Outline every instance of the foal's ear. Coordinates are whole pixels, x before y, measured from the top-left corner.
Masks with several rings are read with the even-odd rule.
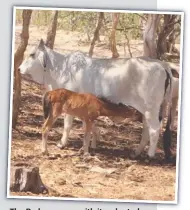
[[[45,44],[43,39],[41,39],[39,44],[38,48],[42,50],[45,50]]]

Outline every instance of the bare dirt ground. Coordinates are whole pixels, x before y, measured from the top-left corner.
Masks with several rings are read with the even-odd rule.
[[[146,162],[146,155],[147,149],[140,159],[132,161],[129,157],[129,152],[135,148],[140,142],[142,127],[141,123],[127,121],[115,124],[108,124],[104,117],[97,120],[97,125],[101,132],[101,138],[97,145],[96,156],[99,160],[94,159],[84,162],[83,157],[76,154],[82,145],[83,132],[81,121],[75,119],[73,127],[70,134],[68,147],[63,150],[57,149],[56,144],[61,138],[64,124],[63,118],[59,118],[55,124],[49,135],[48,148],[50,153],[50,157],[44,157],[40,155],[41,137],[41,128],[43,121],[41,101],[42,91],[39,86],[22,80],[22,98],[21,111],[19,116],[17,128],[12,131],[11,157],[11,165],[23,163],[32,166],[37,166],[40,170],[40,174],[45,185],[51,189],[49,193],[45,196],[62,197],[119,199],[136,200],[171,201],[175,200],[176,174],[176,162],[169,164],[164,163],[163,154],[162,143],[160,138],[155,162],[150,163]],[[72,32],[57,31],[55,46],[55,50],[64,53],[79,50],[84,52],[88,52],[90,43],[84,44],[82,35],[76,32]],[[46,34],[46,30],[42,28],[38,29],[34,27],[30,27],[30,36],[29,45],[27,51],[38,42],[41,37],[45,38]],[[94,52],[94,56],[99,57],[110,57],[111,53],[103,42],[96,45]],[[134,57],[142,54],[142,41],[131,41],[131,48]],[[176,153],[177,125],[177,115],[176,117],[175,130],[173,133],[173,140],[172,145],[174,157]],[[10,195],[31,196],[43,196],[45,195],[37,195],[29,193],[15,193],[11,192]],[[16,27],[16,48],[19,41],[20,27]],[[118,50],[121,56],[124,57],[123,47],[119,45]]]

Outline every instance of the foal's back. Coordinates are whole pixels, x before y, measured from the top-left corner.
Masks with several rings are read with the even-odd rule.
[[[48,97],[51,102],[53,109],[52,111],[54,112],[56,116],[61,114],[62,112],[68,114],[75,116],[81,119],[82,120],[95,120],[97,117],[102,116],[119,116],[125,118],[129,118],[133,117],[136,122],[136,120],[140,121],[139,116],[139,112],[137,112],[134,108],[126,106],[122,104],[115,104],[104,98],[99,98],[92,94],[88,93],[78,93],[62,88],[60,89],[56,89],[48,92]]]
[[[95,119],[99,116],[101,108],[102,108],[103,104],[103,102],[94,95],[89,93],[78,93],[62,88],[60,89],[56,89],[48,92],[48,96],[54,108],[54,109],[59,110],[59,115],[62,112],[78,117],[81,119],[87,119],[85,118]]]

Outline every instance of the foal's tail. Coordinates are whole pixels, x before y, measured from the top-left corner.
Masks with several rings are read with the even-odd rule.
[[[47,92],[43,95],[42,102],[43,108],[44,118],[47,119],[50,114],[50,113],[52,109],[52,105],[50,100],[48,96],[49,96],[49,92]]]

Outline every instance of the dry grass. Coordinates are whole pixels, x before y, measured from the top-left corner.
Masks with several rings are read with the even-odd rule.
[[[176,169],[175,161],[170,164],[165,164],[163,160],[163,152],[160,140],[159,142],[156,160],[150,163],[146,163],[146,157],[145,152],[139,160],[131,160],[128,153],[135,148],[139,143],[141,137],[142,127],[141,123],[127,121],[122,123],[114,124],[107,123],[106,118],[101,118],[97,121],[97,125],[101,132],[101,139],[97,146],[96,155],[100,161],[94,159],[84,162],[83,157],[76,154],[82,145],[83,132],[81,122],[76,119],[70,134],[68,147],[63,150],[57,149],[56,144],[61,138],[63,129],[64,122],[61,117],[55,124],[49,136],[48,148],[50,153],[50,157],[44,157],[40,155],[41,137],[41,127],[43,122],[41,101],[42,91],[37,85],[22,80],[22,103],[17,128],[12,131],[11,160],[11,165],[18,163],[26,163],[32,166],[38,166],[44,184],[51,188],[50,192],[47,196],[84,198],[101,198],[120,199],[141,200],[164,201],[173,201],[175,197]],[[56,37],[55,50],[63,53],[78,50],[88,52],[89,44],[80,44],[78,41],[79,34],[73,33],[67,33],[63,31],[58,31]],[[45,37],[46,31],[42,29],[39,31],[34,27],[30,27],[30,35],[29,46],[27,50],[38,42],[39,38]],[[105,45],[95,48],[95,57],[102,56],[108,57],[111,56],[109,49],[105,49]],[[142,50],[142,42],[134,43],[132,49],[133,55],[138,56]],[[176,145],[177,131],[173,131],[173,153],[176,154]],[[11,192],[11,195],[19,195],[42,196],[29,193],[15,193]],[[16,45],[18,42],[18,33],[21,29],[17,28],[16,35]],[[118,49],[122,57],[123,50],[120,46]],[[177,127],[177,118],[175,127]]]

